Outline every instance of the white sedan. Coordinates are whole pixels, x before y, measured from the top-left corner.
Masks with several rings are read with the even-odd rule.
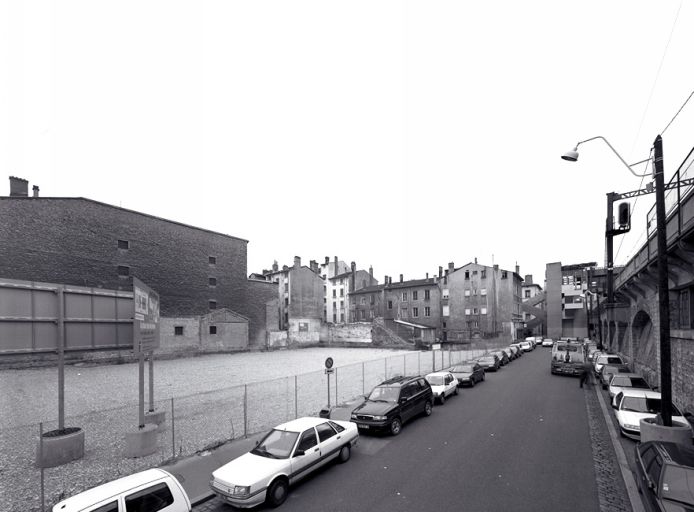
[[[258,443],[254,449],[224,465],[213,472],[210,484],[212,491],[226,502],[236,507],[247,508],[266,502],[271,506],[278,506],[285,501],[290,485],[331,461],[346,462],[350,458],[351,448],[357,444],[359,434],[355,423],[311,417],[304,417],[279,425],[272,430]]]
[[[543,347],[551,347],[554,345],[554,341],[550,338],[544,338],[541,345]]]
[[[430,385],[435,399],[442,405],[443,405],[447,396],[458,395],[458,380],[450,372],[444,371],[440,371],[438,372],[434,372],[426,375],[425,378]]]
[[[658,392],[640,389],[625,389],[615,395],[613,406],[617,420],[619,424],[621,434],[635,440],[640,440],[640,419],[653,418],[661,411],[661,394]],[[687,420],[683,417],[677,408],[672,404],[672,421],[691,427]]]

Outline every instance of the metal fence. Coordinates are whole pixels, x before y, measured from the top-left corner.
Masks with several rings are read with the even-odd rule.
[[[157,450],[153,455],[137,458],[125,458],[125,433],[137,429],[138,417],[137,403],[66,418],[65,425],[79,427],[85,431],[85,452],[83,458],[61,466],[43,470],[46,506],[91,487],[146,468],[156,466],[175,457],[188,456],[232,440],[258,433],[297,417],[315,415],[329,403],[333,406],[344,403],[367,393],[383,380],[399,375],[419,375],[443,369],[508,344],[508,340],[486,340],[478,345],[467,345],[464,350],[442,350],[410,353],[338,367],[330,377],[330,391],[328,395],[328,375],[320,371],[157,401],[154,409],[166,412],[166,420],[157,434]],[[40,433],[59,428],[57,420],[0,430],[0,503],[11,512],[42,510],[41,487],[41,471],[35,464]]]

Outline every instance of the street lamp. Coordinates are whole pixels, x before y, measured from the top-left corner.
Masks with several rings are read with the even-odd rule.
[[[658,291],[659,313],[661,401],[661,415],[664,426],[672,427],[671,355],[670,344],[670,324],[668,282],[666,226],[664,192],[665,188],[664,178],[662,138],[659,134],[654,141],[653,150],[653,175],[655,182],[656,208],[657,242]],[[575,162],[578,158],[578,146],[586,142],[598,139],[603,140],[631,173],[638,177],[646,177],[649,173],[641,175],[633,171],[632,167],[651,160],[651,158],[629,165],[603,136],[597,136],[578,142],[573,150],[562,155],[562,159]],[[608,264],[608,285],[609,287],[612,273],[611,260]]]

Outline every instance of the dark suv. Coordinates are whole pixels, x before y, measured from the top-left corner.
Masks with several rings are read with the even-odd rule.
[[[430,386],[424,377],[394,377],[383,382],[374,388],[363,403],[351,412],[351,421],[357,424],[358,430],[387,430],[393,435],[399,435],[403,423],[422,413],[427,416],[431,414],[433,407],[433,394]]]

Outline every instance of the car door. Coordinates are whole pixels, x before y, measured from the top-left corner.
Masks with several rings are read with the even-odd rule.
[[[291,477],[292,481],[296,480],[305,476],[313,470],[319,463],[321,459],[321,452],[318,443],[318,439],[316,435],[315,428],[311,427],[302,433],[291,458]]]
[[[452,374],[447,374],[444,379],[445,385],[445,393],[448,395],[452,395],[454,392],[457,385],[457,383],[454,378]]]
[[[338,454],[342,444],[341,440],[334,428],[327,421],[316,426],[322,460],[326,462]]]
[[[414,383],[409,383],[401,388],[400,397],[400,414],[403,423],[408,420],[415,414],[416,398],[416,391]]]

